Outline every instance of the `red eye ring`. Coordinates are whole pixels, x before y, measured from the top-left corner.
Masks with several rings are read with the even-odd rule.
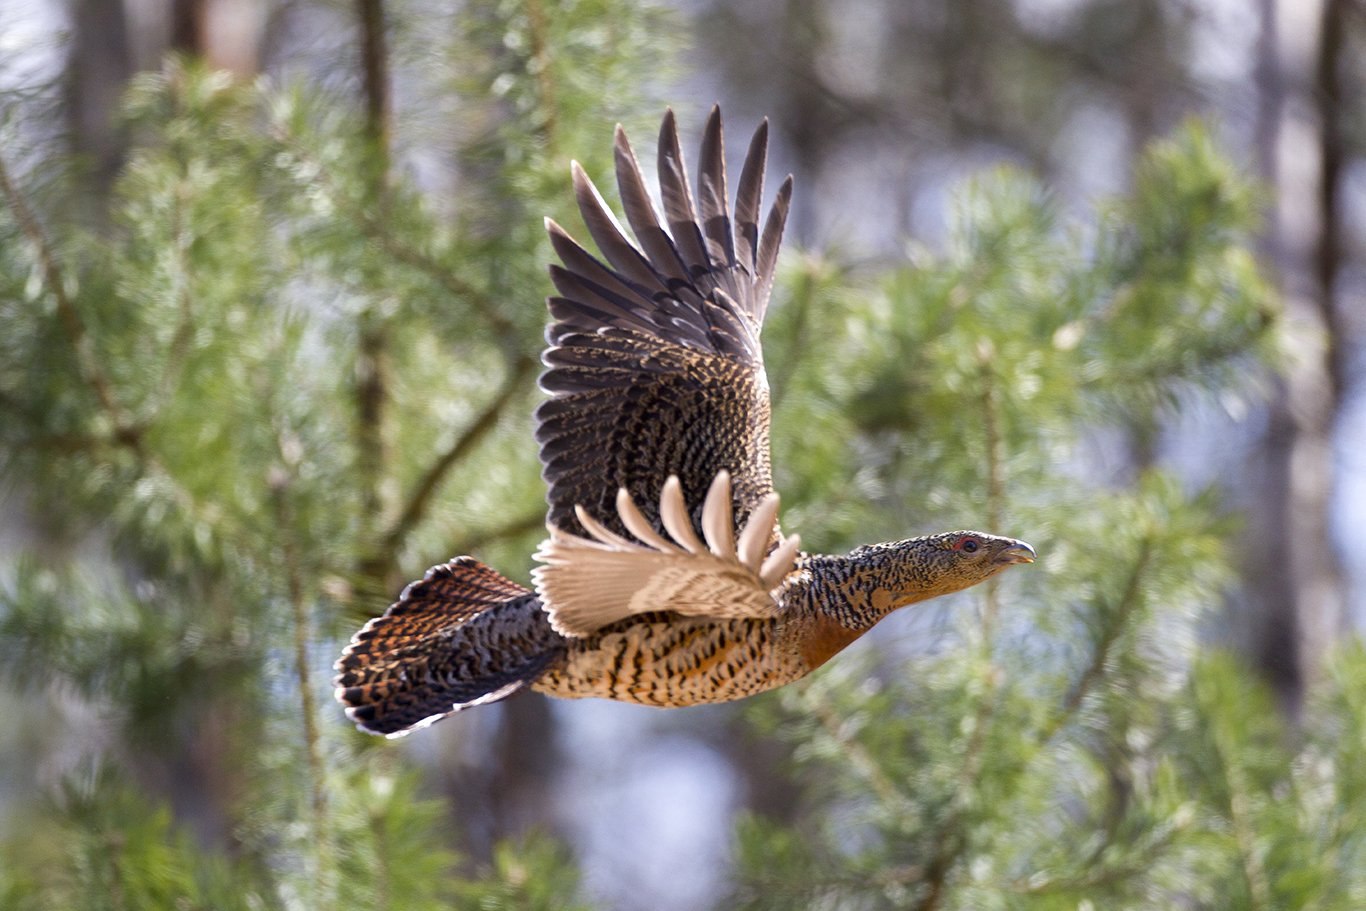
[[[970,554],[976,553],[980,547],[980,542],[974,537],[968,536],[964,536],[954,543],[954,550],[961,551]]]

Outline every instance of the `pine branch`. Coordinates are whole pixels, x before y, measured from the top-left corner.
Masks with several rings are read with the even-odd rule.
[[[880,800],[906,811],[912,811],[914,807],[912,802],[896,785],[861,742],[847,733],[844,724],[825,700],[812,695],[808,687],[805,693],[807,705],[830,737],[839,745],[855,769],[868,782]]]
[[[1251,819],[1249,787],[1233,750],[1227,749],[1221,738],[1216,736],[1215,741],[1217,751],[1226,771],[1225,777],[1229,790],[1228,808],[1241,869],[1248,887],[1251,911],[1268,911],[1275,907],[1267,872],[1264,868],[1256,823]]]
[[[772,412],[777,412],[789,390],[794,387],[793,378],[803,359],[803,354],[808,350],[807,337],[816,289],[815,264],[807,260],[807,267],[800,271],[790,304],[794,309],[792,335],[785,347],[783,359],[771,383],[770,399]]]
[[[277,124],[273,131],[274,137],[298,160],[309,165],[310,172],[316,175],[310,185],[324,193],[331,208],[358,228],[362,237],[393,259],[418,271],[441,287],[454,298],[466,302],[493,331],[507,352],[518,350],[521,346],[520,334],[516,325],[500,312],[499,304],[486,293],[458,276],[451,266],[425,252],[409,246],[392,235],[384,222],[359,204],[340,188],[332,177],[330,167],[317,159],[306,145],[297,141],[283,125]]]
[[[946,815],[931,842],[936,845],[935,855],[924,866],[927,892],[915,906],[916,911],[934,911],[940,906],[949,874],[970,845],[964,824],[968,809],[968,797],[979,784],[986,733],[994,714],[998,677],[994,668],[988,667],[985,677],[985,683],[976,705],[972,732],[962,760],[962,769],[952,807]]]
[[[281,553],[291,614],[294,651],[294,671],[299,693],[301,721],[310,794],[309,809],[310,841],[315,853],[316,875],[319,881],[318,907],[326,907],[326,896],[331,895],[332,868],[328,819],[328,803],[317,708],[309,656],[311,633],[303,576],[293,525],[294,518],[289,499],[293,478],[291,474],[294,461],[287,453],[289,449],[277,435],[279,454],[289,468],[279,468],[271,479],[276,525],[281,535]]]
[[[370,813],[367,818],[371,836],[374,841],[374,856],[376,860],[374,867],[374,911],[390,911],[391,875],[389,860],[390,848],[386,820],[381,813]]]
[[[1140,603],[1141,582],[1151,560],[1154,543],[1151,537],[1144,537],[1140,544],[1139,551],[1115,610],[1113,622],[1108,624],[1092,655],[1092,659],[1056,714],[1041,729],[1037,739],[1040,745],[1046,744],[1072,719],[1083,704],[1086,698],[1103,678],[1112,653],[1128,623],[1130,617]]]
[[[423,252],[403,244],[386,231],[374,218],[362,212],[353,212],[364,235],[392,258],[421,272],[441,286],[453,297],[469,304],[500,339],[506,352],[521,348],[520,334],[515,324],[501,313],[496,302],[486,294],[461,278],[447,265]]]
[[[541,0],[529,0],[526,4],[527,19],[529,23],[531,56],[528,69],[533,71],[539,96],[539,104],[545,115],[540,127],[548,147],[552,143],[556,129],[556,87],[552,77],[550,46],[547,33],[548,22]]]
[[[545,519],[545,508],[539,505],[536,509],[496,527],[469,535],[454,542],[450,551],[455,554],[464,554],[475,553],[499,542],[519,536],[542,526]]]
[[[360,313],[355,387],[357,465],[360,476],[363,521],[372,522],[386,515],[384,491],[390,460],[385,429],[389,390],[388,362],[389,332],[386,320],[377,316],[371,307]],[[362,83],[365,113],[365,131],[374,160],[370,187],[382,219],[388,221],[390,138],[388,72],[382,0],[358,0],[357,10],[362,32]]]
[[[1178,822],[1160,828],[1152,837],[1143,839],[1137,850],[1124,853],[1122,863],[1107,863],[1104,858],[1115,840],[1109,837],[1098,843],[1081,868],[1084,872],[1072,876],[1058,877],[1037,874],[1003,883],[999,887],[1004,891],[1025,895],[1037,896],[1075,893],[1085,895],[1093,895],[1100,890],[1110,888],[1145,875],[1159,862],[1163,854],[1189,826],[1185,823]]]
[[[424,519],[434,495],[452,468],[462,460],[496,425],[509,403],[522,388],[535,362],[531,357],[524,354],[517,358],[499,390],[492,399],[447,449],[438,456],[422,475],[392,527],[383,536],[379,559],[385,567],[390,565],[410,533]]]
[[[975,700],[972,732],[962,760],[962,770],[952,805],[931,842],[936,845],[935,855],[923,866],[926,891],[916,906],[917,911],[935,911],[943,901],[949,874],[968,849],[970,842],[965,826],[969,796],[979,785],[987,730],[991,724],[1000,682],[1000,672],[990,663],[993,635],[999,611],[999,593],[995,579],[984,584],[981,649],[985,661],[984,683]],[[981,341],[976,352],[981,370],[981,413],[985,436],[988,520],[993,528],[1001,526],[1005,496],[1003,469],[1005,458],[999,423],[999,405],[991,363],[993,352],[989,342]]]
[[[22,231],[35,248],[46,286],[53,299],[67,339],[75,354],[81,379],[89,386],[112,425],[111,439],[140,453],[142,449],[142,428],[129,420],[117,401],[110,381],[99,363],[86,325],[74,303],[67,294],[63,275],[56,256],[37,218],[12,180],[7,164],[0,155],[0,188]]]
[[[172,295],[177,304],[177,323],[170,342],[160,380],[156,386],[156,399],[149,410],[148,423],[164,404],[178,389],[194,334],[194,309],[189,287],[189,248],[187,232],[183,223],[184,215],[184,200],[181,193],[177,191],[172,217],[172,230],[176,270],[173,280],[175,287]]]
[[[987,514],[988,528],[996,532],[1002,527],[1005,496],[1003,472],[1003,465],[1006,458],[999,425],[999,404],[996,392],[995,375],[992,369],[993,348],[988,339],[978,342],[977,353],[981,374],[981,398],[980,403],[985,440],[987,487]],[[990,578],[984,586],[984,602],[982,630],[984,648],[990,649],[999,609],[999,591],[998,580]]]

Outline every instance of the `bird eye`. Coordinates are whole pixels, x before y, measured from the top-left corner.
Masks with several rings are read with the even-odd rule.
[[[964,552],[971,554],[977,552],[980,546],[978,541],[973,538],[963,538],[959,544],[959,549]]]

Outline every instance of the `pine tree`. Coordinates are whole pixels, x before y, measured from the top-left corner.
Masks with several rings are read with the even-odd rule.
[[[529,423],[546,288],[543,215],[574,225],[567,159],[601,178],[610,168],[605,130],[617,119],[649,129],[671,28],[656,9],[623,0],[474,4],[438,29],[392,28],[396,58],[426,61],[411,111],[367,116],[349,89],[239,82],[176,58],[135,84],[124,115],[135,142],[100,218],[45,125],[56,96],[42,87],[4,99],[0,160],[0,473],[35,534],[0,570],[0,661],[10,713],[0,763],[31,788],[0,834],[0,906],[7,908],[563,908],[578,903],[578,873],[569,850],[544,835],[498,845],[485,869],[458,854],[457,814],[396,754],[353,732],[327,701],[327,667],[341,640],[414,569],[470,550],[523,577],[545,514]],[[943,607],[897,615],[887,633],[800,684],[752,701],[748,721],[786,745],[803,795],[790,820],[742,820],[732,907],[857,908],[1356,908],[1365,905],[1366,653],[1346,648],[1295,726],[1237,661],[1202,644],[1231,572],[1227,544],[1238,519],[1159,458],[1203,414],[1238,411],[1275,367],[1278,313],[1251,252],[1260,198],[1203,129],[1194,124],[1149,149],[1125,197],[1067,216],[1036,182],[1007,170],[967,184],[950,249],[871,266],[790,254],[766,332],[784,520],[827,551],[929,527],[979,525],[1029,539],[1040,564]],[[404,166],[407,149],[434,144],[460,159],[457,185],[429,193]],[[1114,461],[1119,437],[1143,439],[1152,458]]]

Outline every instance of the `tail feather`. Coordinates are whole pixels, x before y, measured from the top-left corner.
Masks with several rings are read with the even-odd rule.
[[[423,579],[410,584],[384,614],[368,622],[353,638],[336,663],[335,694],[351,720],[364,731],[395,738],[464,708],[502,699],[531,684],[564,655],[564,640],[553,631],[535,593],[470,557],[460,557],[429,570]]]

